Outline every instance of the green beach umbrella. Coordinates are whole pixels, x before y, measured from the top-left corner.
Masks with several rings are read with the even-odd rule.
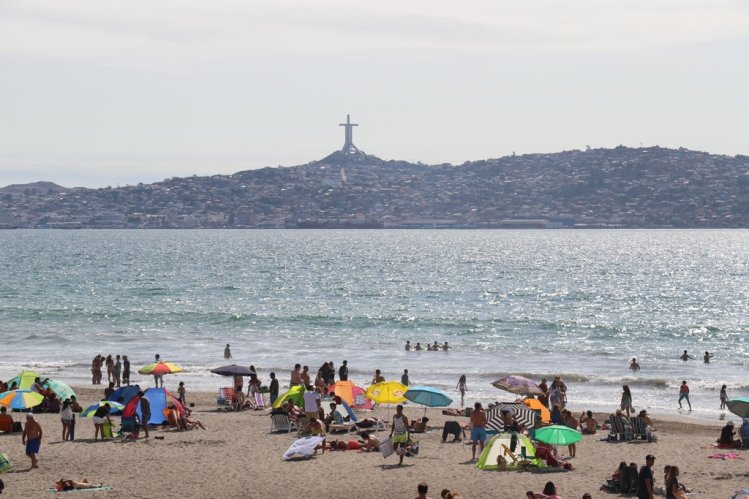
[[[62,400],[68,399],[72,396],[77,396],[73,390],[70,386],[62,382],[54,380],[49,380],[45,383],[49,388],[53,392]]]
[[[9,387],[13,386],[15,382],[15,388],[28,389],[32,387],[36,378],[40,375],[33,371],[24,371],[14,378],[10,379],[7,383]]]
[[[272,406],[273,409],[277,409],[281,407],[285,401],[289,400],[293,400],[297,406],[302,406],[304,402],[303,396],[306,390],[306,388],[302,385],[296,385],[298,386],[293,386],[285,393],[278,397]]]
[[[577,442],[582,439],[582,434],[579,432],[566,426],[560,425],[551,425],[551,426],[540,428],[535,431],[535,439],[541,442],[556,446],[569,445]]]
[[[749,397],[745,397],[743,398],[739,398],[726,401],[726,405],[731,412],[742,418],[746,418],[749,417]]]

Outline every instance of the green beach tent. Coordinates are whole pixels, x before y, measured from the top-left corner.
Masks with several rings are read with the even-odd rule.
[[[282,407],[283,403],[288,400],[293,400],[295,404],[299,406],[303,406],[304,402],[303,396],[307,389],[302,385],[298,385],[292,387],[286,392],[278,397],[272,406],[273,409],[277,409]]]
[[[544,461],[535,457],[535,447],[528,437],[522,434],[515,434],[507,432],[503,432],[496,435],[489,440],[479,458],[476,467],[483,470],[496,470],[500,469],[497,463],[499,455],[503,457],[508,464],[501,469],[512,470],[518,470],[518,462],[525,459],[538,467],[545,467]],[[513,435],[516,440],[513,446]]]

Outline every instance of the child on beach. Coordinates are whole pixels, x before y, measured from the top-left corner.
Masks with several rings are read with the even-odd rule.
[[[727,385],[723,384],[721,388],[720,393],[720,408],[721,410],[725,410],[726,406],[727,396]]]
[[[457,389],[459,389],[461,396],[461,407],[465,406],[464,405],[464,399],[465,393],[467,390],[466,379],[466,375],[461,375],[461,376],[457,385]]]
[[[177,392],[178,392],[178,400],[183,406],[184,407],[186,406],[185,397],[186,389],[183,381],[182,380],[179,384]]]

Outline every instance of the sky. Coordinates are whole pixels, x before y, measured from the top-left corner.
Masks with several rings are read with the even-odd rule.
[[[516,154],[554,152],[589,147],[641,146],[683,147],[719,154],[748,154],[749,76],[749,2],[743,0],[527,0],[464,1],[421,0],[397,1],[275,0],[0,0],[0,185],[50,180],[64,186],[106,187],[155,182],[172,177],[223,174],[269,166],[292,166],[317,160],[342,147],[347,113],[356,124],[353,139],[359,149],[379,157],[435,164],[464,162]]]

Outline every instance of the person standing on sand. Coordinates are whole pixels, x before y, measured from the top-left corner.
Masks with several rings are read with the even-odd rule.
[[[723,384],[721,388],[719,398],[720,396],[720,408],[721,410],[725,410],[726,406],[726,402],[728,398],[727,395],[727,385]]]
[[[403,413],[403,406],[399,404],[396,408],[396,413],[393,417],[390,435],[388,436],[392,439],[395,451],[396,450],[403,446],[404,450],[410,439],[410,430],[408,418]],[[404,453],[399,453],[399,466],[402,465]]]
[[[227,342],[225,349],[224,350],[224,358],[226,359],[230,359],[232,358],[231,349],[230,351],[230,346]]]
[[[122,380],[125,384],[129,386],[130,384],[130,362],[127,355],[123,355],[123,373]]]
[[[653,491],[654,487],[654,481],[652,469],[655,463],[655,456],[651,454],[646,456],[646,465],[641,467],[638,476],[638,480],[637,495],[638,499],[654,499],[654,495]]]
[[[161,385],[162,388],[163,386],[163,375],[157,374],[153,374],[153,376],[155,383],[155,387],[157,388]],[[155,354],[155,363],[159,363],[160,361],[160,354]]]
[[[540,390],[543,392],[543,395],[538,395],[538,399],[544,407],[549,408],[549,390],[546,378],[542,378],[541,382],[539,385]]]
[[[279,396],[279,383],[276,377],[275,372],[271,372],[270,375],[271,381],[269,387],[269,393],[271,407]]]
[[[75,395],[71,395],[70,399],[70,403],[71,409],[73,414],[70,423],[70,427],[68,433],[68,440],[74,441],[75,437],[75,432],[76,420],[75,413],[81,413],[83,409],[80,404],[79,404]]]
[[[680,386],[678,403],[681,410],[682,406],[682,399],[686,399],[689,406],[689,411],[692,411],[691,404],[689,397],[689,393],[690,391],[686,380],[683,380],[682,385]]]
[[[471,433],[472,447],[472,461],[476,461],[476,449],[477,445],[480,445],[480,453],[483,452],[485,443],[487,436],[485,426],[487,421],[485,413],[480,402],[476,402],[470,417],[472,425]]]
[[[121,385],[121,372],[122,368],[121,357],[119,354],[117,354],[114,366],[114,380],[118,389]]]
[[[149,399],[146,397],[142,391],[138,391],[138,397],[140,397],[141,416],[142,422],[142,426],[145,434],[145,438],[149,438],[148,425],[150,419],[151,413],[151,408]]]
[[[290,378],[290,386],[297,386],[301,384],[301,365],[299,364],[295,364],[294,368],[291,373]]]
[[[31,468],[38,468],[38,460],[37,455],[39,452],[43,433],[44,432],[32,413],[28,413],[26,417],[27,418],[22,435],[22,442],[26,447],[26,454],[31,460]]]

